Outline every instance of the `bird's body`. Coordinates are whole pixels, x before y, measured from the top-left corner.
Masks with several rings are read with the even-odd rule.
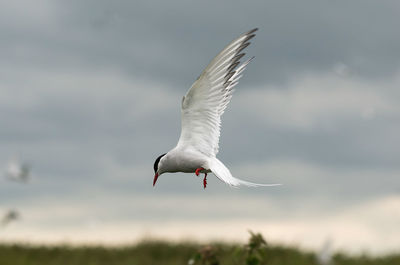
[[[257,29],[253,29],[234,40],[223,49],[209,64],[194,83],[183,98],[181,104],[181,117],[182,123],[181,134],[177,146],[167,153],[162,155],[157,158],[154,164],[155,177],[152,184],[155,185],[159,175],[167,172],[172,173],[177,172],[194,173],[198,176],[200,172],[205,174],[204,182],[204,189],[207,185],[206,179],[207,173],[212,172],[222,181],[232,186],[246,185],[247,186],[269,186],[277,184],[261,184],[253,183],[234,178],[230,172],[221,161],[216,158],[219,148],[218,142],[219,142],[221,118],[233,94],[233,88],[237,85],[242,73],[252,58],[240,64],[240,59],[246,54],[241,52],[250,44],[249,40],[253,38]]]
[[[201,168],[209,168],[209,158],[205,155],[194,149],[189,147],[188,148],[182,147],[176,147],[168,152],[163,158],[163,171],[173,173],[177,172],[190,173],[195,173],[196,169]],[[206,171],[207,170],[201,170],[200,173],[207,173],[211,172],[210,170]]]

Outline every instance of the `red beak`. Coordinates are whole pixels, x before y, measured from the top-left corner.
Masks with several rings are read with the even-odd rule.
[[[157,172],[154,177],[153,184],[154,187],[155,185],[159,175]]]

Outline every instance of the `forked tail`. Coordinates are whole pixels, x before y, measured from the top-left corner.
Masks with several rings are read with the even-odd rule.
[[[250,187],[269,186],[277,186],[282,184],[262,184],[245,181],[237,178],[233,177],[228,168],[220,161],[216,158],[213,158],[209,163],[210,169],[220,180],[226,183],[231,186],[236,187],[243,185]]]

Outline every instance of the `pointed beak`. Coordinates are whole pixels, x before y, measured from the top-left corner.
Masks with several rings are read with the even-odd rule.
[[[153,183],[153,187],[154,187],[158,178],[159,174],[157,172],[154,177]]]

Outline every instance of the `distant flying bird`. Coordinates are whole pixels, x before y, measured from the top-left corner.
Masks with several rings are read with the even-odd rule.
[[[206,178],[208,173],[212,172],[222,181],[229,185],[236,187],[240,185],[251,186],[274,186],[280,184],[261,184],[244,181],[236,178],[232,176],[229,170],[221,161],[216,158],[219,148],[218,144],[220,133],[221,116],[230,101],[234,90],[233,88],[237,85],[242,73],[247,65],[254,57],[240,64],[240,59],[246,54],[241,52],[250,44],[249,40],[253,38],[257,29],[253,29],[234,40],[221,51],[209,64],[194,83],[183,98],[181,104],[181,135],[176,147],[171,150],[167,153],[161,155],[155,160],[154,167],[155,174],[153,182],[154,187],[159,176],[164,173],[184,172],[185,173],[194,173],[198,176],[201,172],[205,174],[203,182],[204,188],[206,188],[207,182]]]
[[[31,167],[27,164],[25,163],[21,163],[17,158],[13,158],[9,163],[6,170],[6,176],[8,179],[20,182],[27,182],[29,178],[30,174]]]
[[[20,215],[19,214],[16,210],[9,210],[3,217],[0,221],[0,226],[5,226],[9,224],[11,222],[15,220],[19,219]]]

